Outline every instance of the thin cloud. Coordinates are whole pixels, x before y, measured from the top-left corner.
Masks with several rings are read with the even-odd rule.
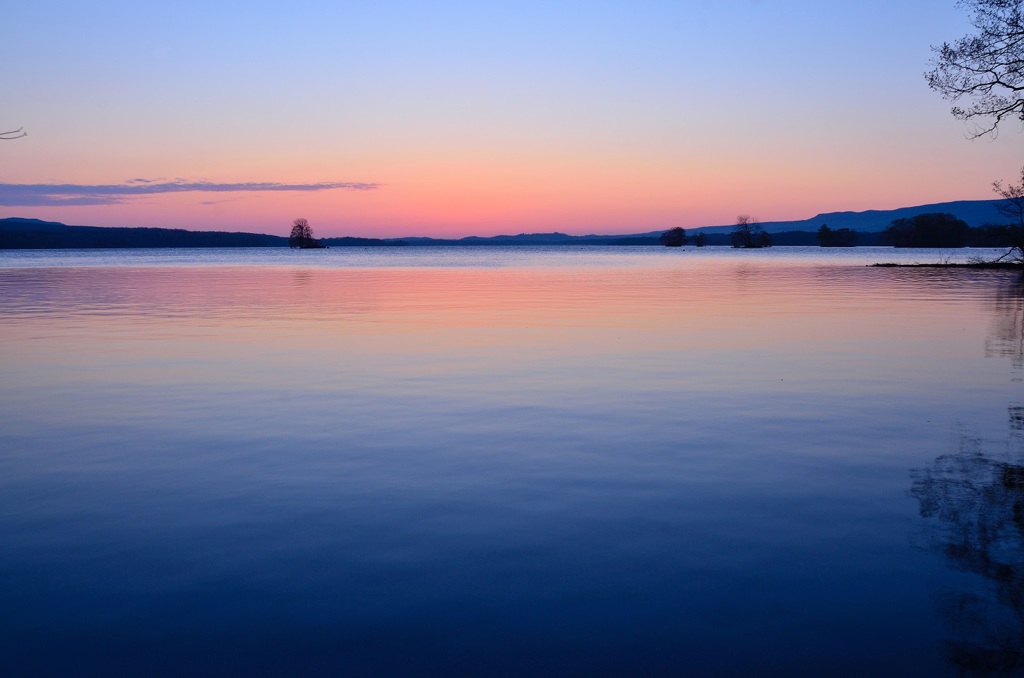
[[[379,188],[378,183],[348,182],[329,182],[298,184],[289,184],[273,182],[216,183],[207,181],[163,180],[151,180],[136,178],[121,184],[95,185],[69,184],[18,184],[0,183],[0,206],[68,206],[120,204],[135,196],[190,192],[210,192],[217,193],[240,192],[278,192],[287,191],[310,192],[329,190],[344,190],[367,191]]]

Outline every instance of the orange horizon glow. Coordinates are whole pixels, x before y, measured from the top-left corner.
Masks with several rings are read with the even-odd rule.
[[[11,75],[5,118],[29,131],[26,138],[3,142],[0,188],[31,184],[110,185],[138,179],[299,184],[346,182],[379,184],[376,190],[350,191],[180,193],[126,197],[117,204],[66,206],[0,199],[0,217],[22,216],[79,225],[160,227],[287,234],[293,218],[306,217],[319,237],[453,237],[559,231],[572,234],[626,234],[732,224],[739,213],[767,222],[809,219],[820,213],[890,209],[949,201],[992,198],[991,182],[1019,177],[1024,137],[1009,127],[998,140],[967,141],[965,128],[920,78],[935,43],[964,33],[965,17],[957,8],[910,2],[871,8],[843,4],[810,12],[786,3],[601,5],[516,3],[515,8],[481,7],[469,14],[399,2],[400,13],[372,7],[317,6],[315,24],[264,10],[250,12],[247,33],[233,30],[238,17],[226,9],[202,6],[203,24],[182,23],[182,14],[151,7],[103,21],[79,8],[68,8],[65,22],[48,27],[38,8],[26,6],[7,43],[34,57]],[[284,35],[303,50],[279,50]]]

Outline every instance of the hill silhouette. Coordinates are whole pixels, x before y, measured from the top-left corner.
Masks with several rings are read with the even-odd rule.
[[[771,233],[790,231],[816,231],[824,224],[835,230],[842,228],[847,228],[863,233],[880,233],[894,220],[912,218],[921,214],[932,213],[949,213],[973,227],[980,227],[990,224],[1000,224],[1006,221],[996,210],[996,204],[1002,200],[992,200],[965,200],[930,204],[886,210],[848,211],[821,213],[808,219],[792,221],[761,222],[762,228]],[[693,232],[702,231],[710,233],[732,231],[734,224],[694,228]]]

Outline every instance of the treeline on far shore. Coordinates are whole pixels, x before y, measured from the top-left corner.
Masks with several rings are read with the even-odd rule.
[[[32,219],[1,219],[0,224],[0,249],[80,249],[119,248],[220,248],[243,247],[289,247],[288,237],[253,233],[213,231],[193,231],[165,228],[71,226],[56,222],[49,222]],[[384,246],[405,245],[405,242],[370,238],[343,237],[324,239],[327,246]]]
[[[730,245],[734,247],[806,246],[835,247],[876,246],[891,246],[899,248],[959,248],[966,247],[989,248],[1020,247],[1020,228],[1012,225],[988,225],[973,227],[949,213],[926,213],[910,218],[895,219],[882,232],[859,232],[848,228],[832,229],[825,223],[815,232],[793,231],[769,233],[745,216],[741,216],[735,229],[730,233],[708,233],[699,231],[693,236],[688,237],[683,228],[675,228],[663,234],[659,241],[664,245],[676,248],[688,243],[699,247],[707,245]]]
[[[388,239],[340,237],[318,239],[317,243],[329,247],[460,246],[498,246],[502,245],[545,246],[595,245],[614,246],[730,246],[734,247],[805,246],[838,247],[875,246],[956,248],[961,247],[997,248],[1008,246],[1008,233],[1017,231],[1008,226],[990,225],[973,228],[950,214],[936,213],[895,220],[882,232],[863,232],[846,228],[832,229],[823,223],[817,231],[795,230],[767,233],[755,221],[743,222],[732,232],[714,232],[696,229],[689,234],[680,227],[663,234],[573,236],[562,233],[527,234],[485,237],[471,236],[459,239],[442,239],[419,237]],[[0,249],[174,248],[289,247],[289,237],[243,232],[202,231],[162,228],[71,226],[60,223],[21,218],[0,219]]]
[[[963,247],[996,248],[1007,246],[1006,237],[1006,227],[988,225],[980,227],[969,227],[963,232],[952,238],[941,235],[917,234],[906,235],[889,232],[863,232],[846,229],[837,229],[823,239],[820,232],[800,231],[788,231],[769,234],[772,246],[817,246],[828,247],[883,246],[929,248],[956,248]],[[704,244],[730,246],[732,242],[731,233],[706,233]]]

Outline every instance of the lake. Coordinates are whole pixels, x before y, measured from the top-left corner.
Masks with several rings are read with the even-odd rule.
[[[1022,670],[1024,649],[1024,283],[1017,272],[867,267],[873,261],[962,261],[989,251],[781,248],[753,252],[716,248],[409,248],[325,249],[0,251],[0,675],[695,675],[936,676]]]

